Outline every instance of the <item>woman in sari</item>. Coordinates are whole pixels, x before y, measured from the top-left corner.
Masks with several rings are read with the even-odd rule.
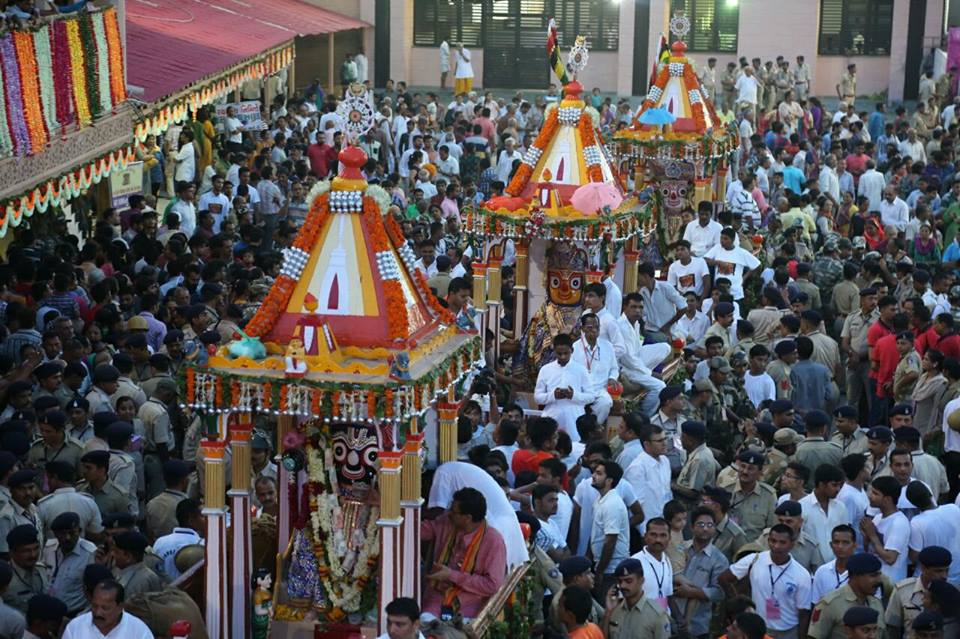
[[[937,418],[940,398],[947,388],[948,382],[941,369],[945,358],[940,351],[932,349],[926,351],[921,361],[921,373],[912,392],[912,399],[914,406],[914,416],[913,425],[925,436],[939,429],[940,424]]]

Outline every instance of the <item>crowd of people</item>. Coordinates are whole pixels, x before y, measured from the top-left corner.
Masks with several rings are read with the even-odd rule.
[[[742,140],[723,202],[696,202],[685,211],[684,239],[665,249],[672,262],[640,264],[638,290],[621,291],[608,280],[584,288],[584,313],[570,335],[559,333],[532,389],[522,389],[509,366],[497,361],[462,394],[458,426],[459,459],[425,475],[429,484],[455,487],[424,516],[423,535],[436,549],[425,565],[423,606],[404,598],[387,606],[390,639],[416,638],[422,613],[439,618],[475,616],[501,584],[522,540],[510,532],[525,523],[533,586],[530,621],[537,636],[602,639],[728,636],[734,639],[955,638],[960,604],[960,380],[960,238],[960,181],[954,178],[959,103],[949,84],[925,76],[919,106],[887,114],[882,103],[858,112],[855,66],[838,83],[839,108],[833,113],[809,93],[810,77],[801,58],[792,72],[788,62],[734,65],[718,78],[712,61],[702,73],[703,87],[718,100],[721,117],[737,123]],[[0,275],[0,637],[60,637],[148,636],[153,634],[130,610],[189,581],[205,531],[196,462],[203,421],[178,401],[177,373],[204,361],[208,346],[231,341],[262,303],[307,212],[307,194],[316,183],[336,175],[345,134],[336,98],[315,82],[299,93],[273,101],[257,124],[209,109],[145,145],[144,195],[131,196],[128,210],[104,209],[82,225],[84,236],[41,236],[25,225],[15,230]],[[461,229],[461,211],[502,193],[560,92],[504,98],[473,91],[463,75],[451,101],[392,82],[370,93],[376,124],[356,142],[368,154],[364,177],[389,191],[391,206],[439,301],[457,313],[470,313],[471,261],[479,249]],[[251,484],[259,519],[277,516],[276,423],[262,417],[254,434]],[[628,100],[614,100],[595,90],[586,98],[606,135],[628,125],[634,113]],[[342,79],[365,82],[366,62],[361,50],[344,60]],[[513,284],[509,258],[504,269],[504,307],[512,312]],[[683,359],[676,376],[657,366],[672,349]],[[202,624],[195,600],[187,596],[175,605]],[[629,402],[609,393],[622,384]],[[455,45],[456,65],[470,53]]]

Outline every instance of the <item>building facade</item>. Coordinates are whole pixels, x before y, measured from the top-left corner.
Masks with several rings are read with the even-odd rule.
[[[770,61],[780,54],[792,62],[801,54],[812,68],[814,95],[835,95],[835,86],[848,63],[858,64],[858,94],[869,95],[887,91],[891,101],[914,97],[923,54],[940,43],[946,28],[946,0],[649,0],[360,0],[353,11],[337,6],[337,10],[360,15],[375,24],[368,40],[374,81],[379,86],[388,78],[407,81],[411,86],[438,86],[440,77],[438,47],[441,41],[462,42],[472,52],[476,86],[494,89],[545,88],[550,80],[544,49],[546,26],[551,16],[557,19],[562,46],[568,48],[577,34],[585,35],[591,48],[588,87],[625,96],[645,93],[654,51],[673,11],[683,9],[693,26],[685,41],[699,69],[709,57],[716,57],[720,68],[742,56]]]

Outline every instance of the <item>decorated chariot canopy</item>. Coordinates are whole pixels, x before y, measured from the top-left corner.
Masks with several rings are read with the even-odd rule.
[[[340,152],[341,174],[330,182],[317,183],[308,196],[309,212],[292,245],[284,250],[281,270],[261,306],[237,339],[210,352],[206,365],[187,371],[186,402],[190,407],[215,412],[255,412],[271,414],[324,416],[333,421],[404,421],[427,410],[434,398],[446,392],[470,371],[482,355],[478,334],[458,328],[454,316],[434,298],[396,219],[386,213],[391,198],[382,187],[367,184],[360,170],[368,158],[359,147],[349,146]],[[343,117],[353,138],[367,129],[372,116],[366,96],[357,93],[346,100]]]
[[[618,132],[614,137],[615,142],[621,143],[621,151],[638,159],[675,160],[699,163],[710,163],[725,158],[739,147],[739,136],[735,126],[724,124],[717,114],[713,103],[704,91],[690,59],[685,56],[686,46],[682,39],[678,39],[662,54],[655,80],[634,117],[631,126]],[[670,20],[671,32],[679,38],[685,37],[690,27],[689,19],[679,13]]]
[[[568,68],[574,71],[574,78],[564,85],[564,96],[561,103],[549,105],[540,132],[523,157],[503,196],[491,198],[478,209],[466,211],[465,227],[467,232],[488,238],[563,239],[582,241],[624,241],[644,231],[644,224],[651,220],[648,210],[624,191],[599,129],[599,113],[582,100],[583,86],[576,78],[576,73],[585,67],[589,55],[584,39],[579,36],[569,55]]]

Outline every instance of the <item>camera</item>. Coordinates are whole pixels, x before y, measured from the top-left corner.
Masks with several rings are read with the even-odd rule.
[[[495,380],[493,371],[488,366],[479,371],[473,382],[473,393],[481,395],[488,395],[495,387]]]

